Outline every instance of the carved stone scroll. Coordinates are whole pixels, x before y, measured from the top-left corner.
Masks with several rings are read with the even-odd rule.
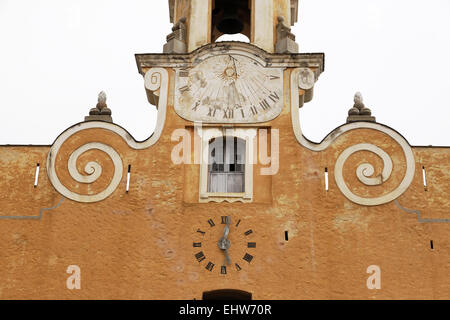
[[[64,143],[71,137],[81,131],[94,128],[107,130],[118,134],[132,149],[145,149],[156,143],[160,139],[166,116],[166,112],[168,92],[168,72],[162,68],[151,68],[145,75],[147,89],[153,92],[158,91],[158,116],[155,130],[151,136],[146,140],[142,142],[136,142],[132,136],[120,126],[111,123],[100,121],[89,121],[78,124],[66,130],[56,139],[51,148],[47,160],[47,171],[49,179],[57,191],[69,199],[80,202],[90,203],[104,200],[114,192],[119,184],[122,178],[124,170],[124,165],[119,153],[111,146],[100,141],[102,137],[98,136],[92,138],[93,141],[87,142],[71,152],[67,163],[63,163],[59,164],[59,152]],[[82,155],[91,150],[97,150],[103,152],[112,160],[114,167],[113,175],[108,185],[99,192],[94,194],[80,194],[63,184],[58,176],[56,168],[58,166],[59,170],[68,170],[70,177],[79,184],[91,184],[99,179],[102,174],[102,165],[96,161],[89,161],[84,168],[84,175],[77,171],[77,161]]]
[[[350,131],[360,129],[368,129],[375,130],[387,135],[395,141],[402,148],[406,163],[406,171],[399,185],[393,190],[388,193],[378,197],[372,198],[367,198],[355,195],[347,186],[342,173],[344,162],[355,152],[364,150],[375,153],[383,160],[384,169],[379,177],[370,177],[374,172],[374,167],[370,164],[366,163],[359,165],[356,170],[356,174],[360,182],[368,186],[381,185],[390,177],[393,166],[391,156],[377,146],[371,143],[364,143],[351,146],[344,150],[337,158],[334,169],[336,183],[339,189],[346,198],[360,205],[372,206],[387,203],[396,199],[407,190],[413,180],[415,168],[415,159],[411,148],[406,140],[399,134],[395,131],[383,125],[373,122],[352,122],[344,125],[331,132],[321,143],[314,143],[305,138],[302,133],[299,120],[299,90],[299,76],[300,68],[292,70],[291,77],[291,117],[294,134],[299,144],[312,151],[320,152],[326,149],[339,137],[343,134]]]

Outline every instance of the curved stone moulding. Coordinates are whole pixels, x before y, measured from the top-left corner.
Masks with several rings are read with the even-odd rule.
[[[415,170],[415,159],[411,148],[406,140],[399,134],[393,130],[380,124],[371,122],[354,122],[346,124],[328,134],[322,142],[317,144],[307,140],[302,133],[299,120],[299,68],[292,70],[290,81],[291,89],[291,118],[294,134],[299,144],[312,151],[320,152],[328,148],[331,144],[335,140],[344,133],[356,129],[370,129],[382,132],[390,137],[398,143],[402,149],[406,160],[406,171],[402,180],[396,189],[382,196],[373,198],[366,198],[358,196],[351,192],[345,183],[342,171],[344,163],[350,155],[358,151],[363,150],[375,153],[383,160],[384,167],[381,176],[370,178],[374,171],[372,164],[361,164],[356,170],[356,175],[361,182],[369,186],[374,185],[380,185],[388,179],[392,170],[392,161],[390,156],[384,151],[375,145],[367,143],[358,144],[345,149],[339,156],[336,162],[334,172],[335,180],[339,189],[344,195],[348,199],[360,205],[373,206],[387,203],[394,200],[406,191],[413,179]]]
[[[113,193],[121,181],[123,173],[123,163],[121,158],[117,151],[109,145],[96,141],[87,143],[81,146],[72,152],[69,158],[67,166],[70,176],[76,181],[80,183],[88,184],[92,183],[98,179],[102,172],[102,167],[99,163],[92,161],[87,163],[84,170],[87,175],[83,175],[79,173],[76,167],[76,163],[80,155],[90,150],[96,149],[106,153],[111,159],[114,165],[114,171],[112,180],[105,189],[96,194],[90,195],[84,195],[75,193],[63,185],[56,174],[55,165],[56,158],[61,147],[70,137],[80,131],[93,128],[98,128],[108,130],[113,132],[120,136],[131,148],[138,150],[145,149],[156,143],[160,138],[163,128],[166,116],[168,89],[168,72],[163,68],[150,68],[145,75],[145,87],[159,96],[158,101],[158,112],[155,130],[151,136],[146,140],[142,142],[136,142],[127,131],[115,124],[101,121],[90,121],[81,123],[70,128],[63,132],[55,141],[50,149],[47,160],[47,171],[49,179],[57,191],[65,197],[75,201],[89,203],[103,200]]]

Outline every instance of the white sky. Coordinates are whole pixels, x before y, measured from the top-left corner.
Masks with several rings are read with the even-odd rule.
[[[153,132],[156,119],[156,108],[147,102],[142,77],[138,74],[134,53],[160,53],[170,28],[167,0],[77,0],[0,0],[0,144],[51,144],[62,131],[83,119],[97,102],[97,95],[102,90],[106,91],[108,107],[112,109],[114,122],[124,127],[138,140],[144,140]],[[325,71],[316,83],[314,99],[300,110],[301,124],[306,137],[319,143],[331,130],[345,122],[348,109],[352,106],[354,92],[361,91],[365,103],[380,122],[397,130],[413,145],[450,145],[450,104],[448,100],[450,63],[450,0],[299,0],[299,20],[292,29],[302,52],[325,52]]]

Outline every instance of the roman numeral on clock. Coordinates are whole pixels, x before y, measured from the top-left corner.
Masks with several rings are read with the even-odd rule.
[[[236,270],[239,271],[242,269],[239,265],[240,264],[235,263]]]
[[[201,247],[201,242],[194,242],[193,245],[193,247]]]
[[[251,105],[250,110],[254,116],[255,115],[259,113],[258,112],[256,108],[256,106],[252,106]]]
[[[250,235],[250,234],[254,232],[250,229],[248,230],[243,234],[246,236]]]
[[[215,264],[211,262],[208,262],[208,263],[205,268],[209,271],[212,271],[213,267],[214,269]]]
[[[275,80],[281,78],[279,76],[269,75],[269,79],[271,80]]]
[[[227,274],[226,266],[221,266],[221,274]]]
[[[212,219],[209,219],[208,222],[211,227],[215,226],[215,225]]]
[[[204,253],[201,251],[199,252],[196,254],[195,253],[195,257],[199,263],[200,262],[203,261],[205,258]]]
[[[248,242],[248,248],[256,248],[256,242]]]
[[[231,217],[229,216],[221,216],[221,222],[222,224],[226,224],[231,222]]]
[[[253,256],[247,253],[246,253],[243,258],[243,260],[247,261],[249,263],[252,261],[253,257]]]

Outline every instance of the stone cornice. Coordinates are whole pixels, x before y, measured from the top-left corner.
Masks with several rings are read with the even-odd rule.
[[[154,54],[135,54],[136,61],[139,73],[144,75],[144,68],[160,67],[181,68],[188,68],[193,66],[213,55],[222,54],[240,54],[247,55],[257,60],[265,67],[307,67],[314,68],[318,74],[316,76],[324,71],[324,53],[306,53],[284,54],[275,54],[269,53],[260,48],[249,43],[243,42],[229,41],[231,42],[225,42],[211,43],[203,46],[189,53],[177,54],[158,53]]]

